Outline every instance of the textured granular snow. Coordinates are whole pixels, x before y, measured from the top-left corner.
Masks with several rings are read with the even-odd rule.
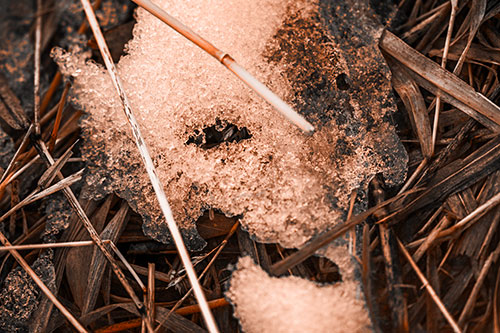
[[[297,277],[285,277],[281,278],[271,277],[258,266],[248,256],[239,260],[237,269],[233,274],[230,288],[226,295],[235,307],[235,316],[239,318],[243,331],[247,333],[262,333],[325,332],[333,333],[338,332],[370,332],[370,322],[364,306],[364,302],[354,297],[358,287],[355,281],[347,281],[333,285],[321,286],[313,282]]]
[[[207,208],[215,208],[230,216],[243,214],[241,225],[262,242],[278,242],[287,247],[299,246],[316,234],[330,228],[345,216],[351,191],[365,186],[374,173],[382,173],[394,184],[405,177],[405,153],[387,119],[395,106],[388,96],[390,89],[387,71],[379,54],[373,36],[363,31],[358,40],[362,47],[350,49],[344,56],[342,40],[335,42],[333,24],[322,19],[323,6],[333,6],[334,1],[308,2],[285,0],[176,1],[160,0],[157,4],[232,56],[248,70],[300,111],[318,130],[311,136],[304,135],[212,58],[144,10],[139,9],[133,38],[126,47],[127,53],[116,65],[172,207],[176,221],[182,228],[189,247],[194,250],[204,245],[194,229],[194,222]],[[144,233],[157,240],[167,243],[170,239],[167,226],[161,215],[110,78],[102,67],[85,59],[85,54],[71,54],[56,48],[53,53],[64,74],[74,76],[74,100],[89,114],[82,124],[85,140],[83,155],[88,163],[87,183],[92,197],[97,198],[113,191],[124,197],[144,218]],[[223,126],[228,123],[248,129],[252,138],[207,149],[185,143],[204,128],[215,125],[219,120]],[[351,66],[346,58],[350,51],[362,56],[362,61]],[[367,60],[374,51],[380,59]]]

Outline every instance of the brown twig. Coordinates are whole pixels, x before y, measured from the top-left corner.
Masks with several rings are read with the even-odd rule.
[[[53,129],[51,133],[51,137],[48,146],[49,152],[53,152],[58,134],[59,129],[62,117],[62,115],[66,100],[68,92],[70,88],[70,84],[68,83],[67,82],[64,89],[58,105],[56,117]]]
[[[148,276],[147,299],[147,321],[148,319],[152,328],[155,322],[155,264],[153,263],[149,263],[148,266]]]
[[[335,239],[342,235],[356,225],[366,220],[369,216],[392,203],[397,201],[410,194],[419,191],[417,190],[412,190],[398,195],[390,199],[389,199],[378,205],[369,209],[362,213],[354,216],[351,219],[339,224],[328,231],[316,237],[296,252],[292,254],[284,259],[273,264],[270,269],[270,274],[278,276],[283,274],[291,268],[307,259],[318,250],[331,242]]]
[[[423,284],[424,289],[425,288],[436,304],[441,312],[452,328],[454,332],[458,333],[462,332],[462,331],[456,322],[432,287],[429,282],[421,271],[418,266],[413,260],[411,256],[408,252],[405,247],[397,237],[395,237],[401,251],[412,267]]]
[[[28,274],[42,291],[46,295],[68,320],[75,328],[79,332],[88,332],[69,311],[54,295],[52,292],[45,284],[24,259],[16,250],[11,248],[9,252],[16,260],[19,264]],[[0,231],[0,241],[4,246],[8,247],[13,246],[4,235]]]

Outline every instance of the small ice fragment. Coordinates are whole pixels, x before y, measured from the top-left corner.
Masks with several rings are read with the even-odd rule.
[[[271,277],[252,261],[251,257],[244,257],[239,260],[237,269],[232,276],[229,290],[226,294],[235,308],[235,315],[240,321],[243,331],[247,333],[276,333],[313,332],[317,333],[356,332],[371,332],[368,314],[364,306],[364,302],[356,298],[356,284],[352,282],[342,282],[331,285],[321,286],[315,283],[295,276],[279,278]]]

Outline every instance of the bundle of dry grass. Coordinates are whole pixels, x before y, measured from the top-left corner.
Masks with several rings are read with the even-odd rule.
[[[343,64],[351,70],[335,77],[336,97],[349,95],[357,81],[345,74],[375,75],[363,69],[389,66],[399,112],[393,115],[410,160],[406,183],[399,185],[384,172],[390,164],[398,168],[392,175],[401,175],[406,162],[404,154],[393,153],[378,171],[386,174],[372,178],[366,197],[364,191],[354,191],[335,207],[344,207],[336,224],[308,234],[309,241],[297,249],[286,249],[276,243],[263,244],[239,225],[241,216],[229,217],[209,207],[196,222],[197,234],[208,243],[203,250],[190,255],[207,303],[194,297],[177,248],[157,242],[142,234],[142,217],[130,209],[127,202],[110,193],[93,200],[81,186],[82,170],[79,136],[92,136],[91,131],[79,132],[79,121],[84,113],[65,100],[73,94],[71,80],[61,83],[62,77],[49,58],[50,47],[62,45],[87,52],[95,43],[77,1],[38,2],[33,9],[30,1],[6,2],[1,22],[18,28],[2,29],[0,44],[0,163],[3,169],[0,181],[0,331],[63,332],[71,327],[81,332],[156,331],[190,332],[255,330],[261,324],[258,308],[282,307],[283,299],[266,303],[265,294],[256,308],[241,297],[252,293],[246,284],[237,291],[247,276],[259,276],[273,288],[281,281],[311,289],[310,299],[320,300],[322,287],[335,297],[344,294],[337,288],[350,282],[349,297],[353,297],[360,280],[365,298],[348,300],[353,313],[360,313],[361,329],[365,329],[364,299],[375,331],[500,331],[499,293],[500,149],[500,82],[498,78],[500,38],[498,34],[500,7],[496,1],[479,0],[459,1],[403,0],[396,5],[387,0],[369,7],[368,2],[355,6],[374,15],[361,22],[366,32],[379,37],[379,47],[385,59],[374,57],[364,63]],[[280,46],[267,49],[267,57],[278,69],[284,62],[280,47],[286,47],[295,23],[326,45],[334,43],[315,29],[327,21],[344,37],[360,36],[348,19],[350,12],[339,6],[324,6],[314,21],[293,17],[281,28]],[[94,7],[115,61],[131,34],[133,7],[126,1],[96,1]],[[320,55],[316,77],[291,66],[286,73],[309,88],[289,100],[293,103],[312,102],[315,90],[331,83],[328,77],[328,53],[310,51],[300,64],[314,64],[310,54]],[[206,145],[228,144],[250,136],[232,124],[205,129],[215,140]],[[366,102],[363,92],[377,91],[377,82],[366,80],[366,90],[359,89],[357,101]],[[246,257],[234,274],[234,284],[228,299],[226,293],[239,257],[250,256],[260,269]],[[317,310],[309,318],[337,318],[340,326],[343,316],[332,316]],[[387,24],[386,31],[373,30],[377,25],[364,25],[376,19]],[[203,320],[200,312],[212,311],[215,324]],[[369,117],[368,105],[360,105],[358,117]],[[300,311],[307,311],[296,294],[293,299]],[[344,53],[361,56],[361,49],[352,48]],[[391,109],[379,98],[372,102],[379,107]],[[312,119],[319,125],[323,120],[318,112]],[[344,23],[339,23],[339,13],[346,13]],[[273,308],[272,316],[287,314]],[[382,78],[388,73],[374,73]],[[390,133],[383,138],[393,140]]]

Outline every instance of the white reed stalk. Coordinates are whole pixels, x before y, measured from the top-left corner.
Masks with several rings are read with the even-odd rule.
[[[35,32],[35,39],[34,62],[34,115],[35,133],[40,135],[40,126],[39,122],[40,114],[40,75],[41,53],[41,43],[42,35],[41,37],[42,27],[42,0],[37,0],[37,6]]]
[[[0,251],[18,250],[39,249],[51,248],[72,247],[80,247],[91,246],[95,244],[93,241],[75,241],[71,242],[48,243],[38,244],[30,244],[18,245],[4,246],[0,246]],[[111,242],[108,240],[102,240],[105,244]]]
[[[149,0],[131,0],[158,18],[186,38],[215,58],[220,62],[248,86],[256,92],[260,96],[270,104],[292,123],[307,133],[312,133],[315,129],[306,119],[299,114],[290,106],[242,67],[231,57],[226,53],[219,49],[196,33],[191,29],[175,18],[171,16],[161,8]]]
[[[131,108],[115,66],[91,5],[89,0],[81,0],[85,12],[109,74],[117,91],[123,107],[124,112],[132,129],[133,136],[144,163],[147,172],[157,197],[160,206],[184,266],[207,327],[210,333],[214,333],[219,332],[216,324],[200,284],[199,283],[194,269],[180,232],[175,221],[161,182],[158,177],[148,149],[144,141],[137,122]]]

